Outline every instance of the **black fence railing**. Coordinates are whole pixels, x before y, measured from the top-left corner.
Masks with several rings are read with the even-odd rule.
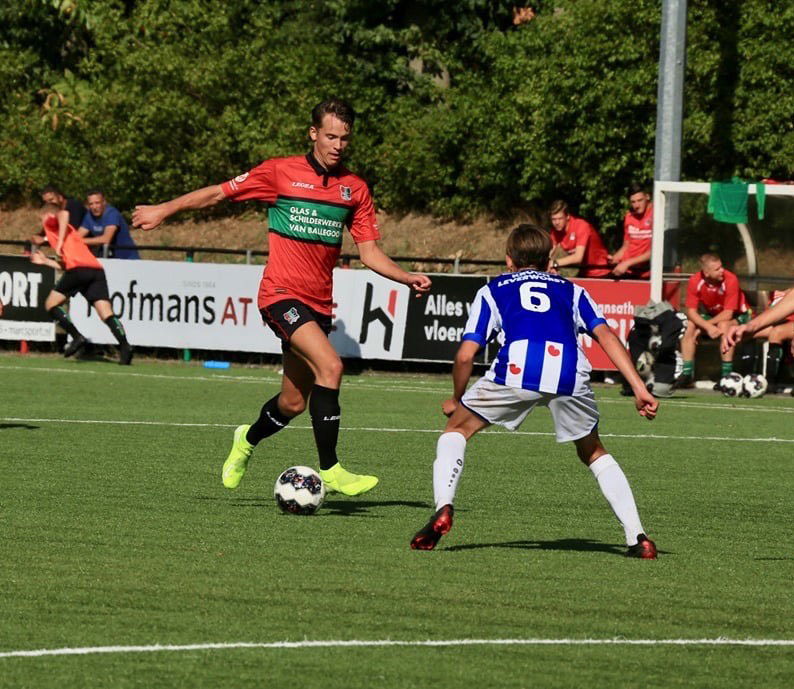
[[[265,250],[239,249],[210,247],[145,245],[138,244],[136,249],[155,252],[183,253],[186,261],[195,261],[197,254],[242,256],[246,264],[251,264],[253,257],[268,257],[269,252]],[[459,273],[461,266],[495,267],[500,268],[504,266],[504,260],[434,257],[390,256],[396,262],[429,265],[443,265],[452,267],[451,273]],[[738,276],[743,285],[750,289],[757,290],[762,285],[776,286],[781,285],[790,286],[794,280],[792,276],[758,275],[749,275],[739,274]],[[31,245],[30,240],[8,240],[0,239],[0,246],[6,245],[19,247],[24,251],[30,251]],[[685,282],[692,275],[689,273],[667,272],[662,275],[665,281]],[[340,259],[344,267],[350,266],[352,262],[361,262],[358,254],[341,254]]]

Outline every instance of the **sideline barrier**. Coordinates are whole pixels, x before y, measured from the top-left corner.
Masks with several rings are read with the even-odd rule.
[[[55,325],[44,307],[45,299],[55,283],[55,270],[50,267],[33,264],[26,256],[0,256],[0,299],[4,306],[4,313],[0,321],[0,339],[28,341],[53,341],[55,337]]]
[[[115,313],[122,319],[132,345],[280,354],[281,343],[262,322],[255,301],[262,270],[261,266],[134,260],[103,259]],[[452,362],[475,292],[491,278],[484,276],[433,274],[434,288],[428,296],[416,297],[407,286],[396,284],[370,271],[338,268],[334,272],[334,329],[329,338],[341,356],[352,358],[433,362]],[[624,343],[632,325],[634,309],[648,302],[651,287],[647,281],[573,280],[588,289]],[[71,315],[78,328],[95,343],[113,344],[112,335],[78,295],[72,299]],[[581,342],[595,370],[614,370],[604,352],[587,337],[582,335]],[[496,351],[493,345],[479,359],[487,363]]]

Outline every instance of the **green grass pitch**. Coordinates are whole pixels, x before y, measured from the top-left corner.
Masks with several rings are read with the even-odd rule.
[[[787,687],[794,681],[794,399],[777,397],[738,401],[695,391],[663,403],[658,419],[649,424],[612,388],[598,387],[602,437],[630,479],[645,527],[661,551],[657,562],[626,560],[621,530],[590,473],[577,460],[572,445],[557,445],[546,409],[531,415],[519,433],[489,432],[471,441],[457,501],[455,527],[434,552],[412,552],[408,541],[432,511],[431,467],[442,418],[439,403],[450,391],[449,377],[368,373],[344,378],[339,456],[349,469],[378,474],[381,482],[373,492],[355,499],[332,495],[313,518],[281,515],[272,498],[273,481],[289,464],[317,464],[307,415],[258,447],[239,490],[224,490],[219,475],[235,425],[253,420],[280,382],[274,369],[238,367],[214,372],[195,365],[138,361],[129,370],[109,363],[0,355],[0,687],[384,687]],[[14,652],[71,648],[70,654],[19,656]],[[755,646],[716,642],[721,639],[760,642]],[[363,642],[357,645],[307,644],[332,641]],[[150,649],[154,645],[197,648]]]

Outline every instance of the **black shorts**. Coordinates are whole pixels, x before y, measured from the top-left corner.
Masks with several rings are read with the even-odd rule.
[[[289,341],[296,330],[306,322],[313,321],[317,323],[323,332],[327,335],[332,331],[332,320],[330,315],[321,314],[297,299],[285,299],[260,309],[263,320],[282,342],[282,351],[289,351]]]
[[[54,290],[69,297],[73,296],[78,293],[82,294],[88,302],[92,304],[99,300],[109,301],[109,292],[104,270],[89,268],[74,268],[65,272],[54,286]]]

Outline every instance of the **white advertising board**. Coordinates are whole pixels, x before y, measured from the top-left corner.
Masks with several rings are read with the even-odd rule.
[[[272,353],[281,353],[281,343],[261,319],[256,302],[263,267],[257,266],[178,262],[103,259],[113,308],[121,320],[133,345],[143,346]],[[401,359],[410,289],[365,270],[336,269],[334,276],[334,328],[329,339],[342,356],[382,359]],[[111,344],[116,341],[108,330],[80,295],[73,297],[70,313],[78,329],[93,342]]]

